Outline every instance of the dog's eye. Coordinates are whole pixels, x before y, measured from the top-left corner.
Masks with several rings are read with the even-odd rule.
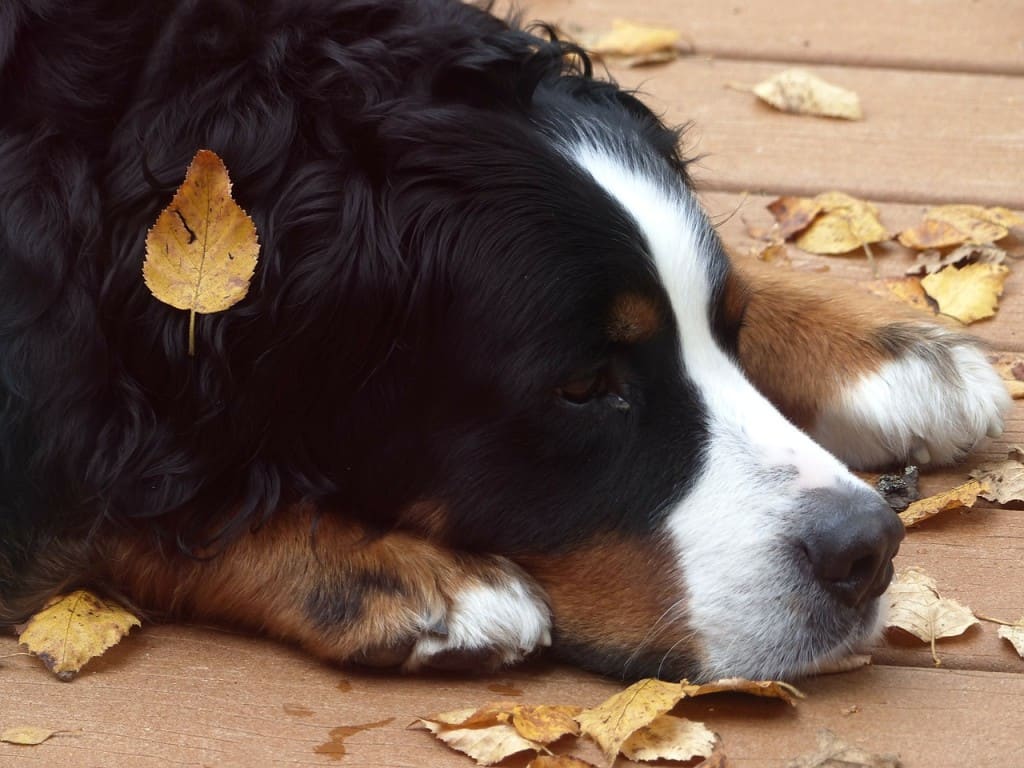
[[[617,382],[610,369],[606,367],[590,375],[573,380],[557,389],[557,394],[566,402],[576,405],[584,405],[599,400],[618,410],[624,411],[629,410],[630,406],[627,400],[623,397],[622,385]]]
[[[608,379],[607,372],[603,370],[587,377],[571,381],[558,389],[558,394],[565,400],[574,404],[584,404],[608,393]]]

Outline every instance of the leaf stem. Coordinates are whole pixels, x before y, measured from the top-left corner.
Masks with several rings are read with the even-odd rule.
[[[194,357],[195,353],[195,326],[196,312],[193,307],[190,311],[188,337],[188,353],[189,357]]]

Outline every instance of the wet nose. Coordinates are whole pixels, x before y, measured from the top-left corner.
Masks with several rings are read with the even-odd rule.
[[[838,489],[816,489],[807,493],[803,508],[808,526],[800,541],[814,576],[822,586],[844,604],[855,607],[883,593],[893,576],[892,560],[905,533],[901,522],[882,497],[869,488],[852,486]]]

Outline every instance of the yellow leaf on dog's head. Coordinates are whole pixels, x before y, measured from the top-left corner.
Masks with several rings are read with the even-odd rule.
[[[67,595],[54,598],[40,611],[29,619],[18,640],[42,660],[61,680],[70,681],[86,663],[115,644],[135,626],[140,626],[139,619],[114,603],[102,599],[82,589]]]
[[[758,97],[770,105],[781,111],[800,114],[858,120],[862,119],[862,112],[858,95],[854,92],[832,84],[803,69],[788,69],[754,86],[753,91]]]
[[[231,198],[231,183],[225,166],[216,153],[201,149],[192,160],[185,177],[170,203],[161,213],[147,235],[143,274],[146,285],[157,299],[176,308],[190,311],[189,354],[194,355],[194,316],[226,310],[245,297],[256,266],[259,244],[254,222]]]
[[[925,214],[921,223],[900,233],[898,237],[899,242],[910,249],[921,250],[958,246],[964,244],[979,245],[995,242],[1007,236],[1010,228],[1024,224],[1024,219],[1008,209],[999,207],[987,208],[974,205],[945,205],[931,208]]]
[[[936,273],[925,276],[921,282],[926,293],[938,303],[940,313],[951,316],[965,325],[995,315],[999,298],[1003,291],[1003,284],[1009,272],[1008,268],[1002,264],[974,263],[961,268],[949,266]]]
[[[935,581],[918,569],[911,568],[896,575],[887,592],[890,607],[886,620],[886,627],[899,628],[931,644],[933,658],[937,666],[940,662],[935,651],[935,640],[960,635],[979,622],[970,609],[949,598],[944,598],[939,595]]]
[[[699,757],[710,757],[715,748],[718,737],[703,724],[669,715],[663,715],[654,719],[650,724],[635,731],[622,745],[621,753],[630,760],[639,761],[667,760],[686,761]]]
[[[656,718],[672,709],[685,695],[682,684],[665,682],[653,679],[646,679],[638,682],[593,708],[585,710],[575,717],[583,733],[595,741],[611,764],[615,759],[625,741],[638,730],[650,724]]]

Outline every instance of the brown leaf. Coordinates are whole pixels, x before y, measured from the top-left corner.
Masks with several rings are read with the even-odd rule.
[[[912,275],[932,274],[950,265],[962,266],[971,263],[979,263],[1000,264],[1005,261],[1007,254],[1002,248],[989,244],[976,245],[972,244],[964,244],[944,255],[938,250],[926,250],[917,252],[914,265],[907,270],[905,274]]]
[[[677,29],[647,26],[616,18],[612,23],[612,30],[601,33],[581,34],[578,38],[579,44],[597,58],[615,58],[627,66],[637,66],[670,61],[678,57],[678,47],[681,35]]]
[[[540,755],[528,764],[527,768],[596,768],[593,764],[572,756],[564,755]]]
[[[614,761],[623,743],[636,731],[650,724],[655,718],[668,712],[685,696],[683,685],[679,683],[669,683],[653,679],[645,679],[612,696],[596,707],[583,711],[576,717],[583,734],[595,741],[601,749],[610,764]]]
[[[684,682],[683,687],[686,697],[694,697],[717,693],[740,693],[763,697],[780,699],[793,706],[797,705],[795,700],[805,698],[804,694],[792,685],[781,681],[761,680],[755,681],[742,678],[727,678],[699,685]]]
[[[195,315],[227,310],[246,296],[260,250],[254,221],[231,198],[231,184],[226,167],[216,154],[208,150],[200,150],[193,159],[181,184],[170,203],[161,213],[147,235],[143,272],[145,283],[155,298],[178,309],[189,310],[189,354],[194,355]]]
[[[960,635],[978,622],[970,609],[949,598],[942,598],[939,594],[934,580],[918,569],[912,568],[896,575],[887,592],[890,606],[885,626],[899,628],[931,644],[932,653],[936,666],[940,662],[935,650],[935,641],[940,638]]]
[[[140,625],[139,619],[116,604],[102,599],[85,590],[78,590],[68,595],[55,597],[48,602],[44,608],[29,619],[19,637],[19,641],[40,658],[48,668],[64,681],[70,681],[86,663],[120,641],[133,627]]]
[[[947,491],[916,501],[909,505],[899,516],[905,527],[909,528],[942,512],[972,507],[975,503],[979,495],[985,496],[986,484],[973,479]]]
[[[580,707],[539,705],[535,706],[516,705],[511,708],[511,723],[520,735],[529,740],[543,744],[549,744],[567,735],[579,735],[579,727],[574,718],[583,711]]]
[[[1007,236],[1010,228],[1024,224],[1024,220],[1006,208],[986,208],[974,205],[945,205],[931,208],[925,214],[921,223],[900,233],[898,237],[899,242],[910,249],[923,250],[970,244],[978,245],[995,242]]]
[[[965,325],[994,315],[998,304],[1009,269],[1005,265],[977,263],[968,265],[959,270],[956,266],[949,266],[937,273],[928,275],[922,279],[922,285],[928,295],[937,302],[941,313],[955,318]]]
[[[970,476],[982,482],[987,488],[980,494],[982,498],[1001,504],[1024,501],[1024,446],[1011,446],[1005,460],[980,465],[970,472]]]
[[[779,110],[790,113],[858,120],[862,119],[862,113],[859,98],[854,92],[829,83],[805,70],[795,68],[785,70],[754,86],[753,91],[759,98]]]
[[[903,303],[930,314],[934,314],[933,306],[923,288],[919,277],[905,277],[903,278],[886,278],[873,281],[867,285],[873,293],[884,298],[893,298]]]
[[[779,197],[766,206],[773,216],[778,224],[779,230],[778,234],[782,239],[787,239],[806,228],[822,211],[822,204],[815,198],[789,197]]]
[[[435,716],[435,718],[419,718],[415,724],[429,731],[449,746],[468,755],[481,765],[492,765],[512,755],[527,751],[543,751],[543,745],[523,738],[512,725],[499,722],[492,725],[480,727],[452,727],[439,718],[444,716]]]
[[[40,744],[47,740],[58,732],[53,730],[34,726],[15,726],[4,729],[0,734],[0,742],[4,742],[19,745],[32,746]]]
[[[817,737],[818,744],[815,753],[793,759],[786,768],[900,768],[902,764],[898,757],[890,755],[878,755],[856,746],[846,744],[828,729],[821,729]]]
[[[717,736],[701,723],[667,715],[663,715],[656,718],[648,725],[637,730],[622,744],[621,751],[628,759],[636,761],[670,760],[685,761],[698,757],[710,757],[714,750],[717,742]]]
[[[1024,357],[1014,353],[997,353],[989,356],[990,361],[999,373],[1013,399],[1024,399]]]

